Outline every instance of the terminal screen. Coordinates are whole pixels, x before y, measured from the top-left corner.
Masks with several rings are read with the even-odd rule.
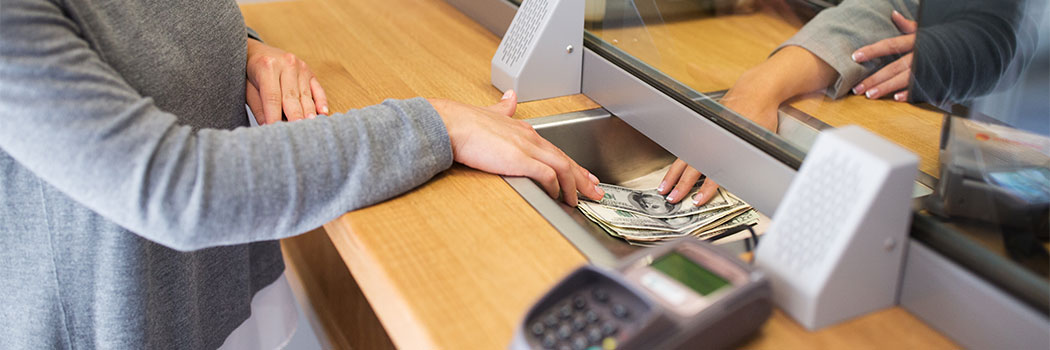
[[[657,259],[651,264],[652,268],[658,270],[700,294],[705,296],[729,284],[727,280],[713,273],[690,260],[677,252],[672,252]]]

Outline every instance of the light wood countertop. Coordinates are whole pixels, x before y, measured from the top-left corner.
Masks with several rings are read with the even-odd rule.
[[[565,274],[584,262],[585,258],[499,177],[456,165],[416,189],[382,203],[346,214],[316,231],[283,241],[287,263],[302,283],[331,346],[338,348],[473,349],[504,349],[528,305]],[[499,39],[444,2],[403,0],[369,1],[303,0],[241,6],[247,22],[270,44],[297,54],[310,64],[328,93],[334,112],[364,107],[388,98],[445,97],[479,105],[496,102],[501,93],[489,84],[489,62]],[[955,346],[900,308],[893,308],[814,333],[806,332],[779,312],[746,347],[753,348],[783,348],[898,347],[948,348]],[[516,117],[527,118],[595,108],[595,104],[583,95],[521,104]]]

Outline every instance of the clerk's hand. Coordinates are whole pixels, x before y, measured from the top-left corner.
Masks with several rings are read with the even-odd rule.
[[[760,126],[772,130],[776,130],[777,124],[777,110],[781,101],[753,93],[759,89],[753,89],[752,85],[764,84],[760,72],[751,71],[744,73],[720,101],[725,107],[753,121]],[[666,200],[671,203],[677,203],[681,201],[689,194],[703,173],[678,158],[671,166],[657,189],[660,194],[666,196]],[[707,178],[700,188],[698,193],[691,198],[694,205],[699,206],[707,203],[715,194],[719,186],[712,179]]]
[[[290,121],[316,117],[317,114],[328,114],[328,104],[324,90],[305,62],[293,54],[265,44],[253,39],[247,39],[247,69],[246,100],[257,121],[261,125],[279,122],[282,118],[282,114]]]
[[[744,117],[769,130],[775,132],[778,124],[778,109],[781,104],[793,97],[823,89],[835,81],[838,74],[829,64],[811,52],[801,47],[789,45],[777,51],[765,61],[742,74],[722,99],[721,104]],[[667,194],[669,202],[678,203],[687,195],[700,176],[700,172],[678,159],[671,167],[658,189],[661,194]],[[700,205],[707,203],[715,193],[717,186],[709,177],[702,186],[698,195],[693,198],[694,205]]]
[[[684,199],[691,191],[694,185],[703,174],[680,159],[676,159],[669,169],[663,180],[657,189],[661,195],[666,195],[666,200],[671,203],[677,203]],[[701,186],[698,193],[692,197],[692,201],[695,206],[699,206],[707,203],[716,192],[719,186],[712,180],[708,177]]]
[[[551,143],[537,134],[529,123],[510,118],[516,110],[517,96],[512,90],[507,92],[499,103],[485,107],[480,107],[442,99],[428,99],[431,104],[443,119],[451,141],[454,160],[470,167],[492,173],[513,176],[526,176],[538,182],[552,198],[557,198],[560,192],[563,201],[572,206],[577,204],[577,191],[592,200],[600,200],[605,193],[597,186],[598,179],[576,163]]]
[[[851,56],[854,61],[860,63],[888,55],[906,54],[893,62],[887,65],[865,79],[852,89],[855,94],[863,94],[870,99],[877,99],[892,93],[895,101],[906,101],[908,96],[907,87],[911,74],[911,68],[917,23],[907,19],[897,11],[893,11],[891,17],[897,28],[904,34],[895,37],[882,40],[874,44],[863,47],[854,52]]]

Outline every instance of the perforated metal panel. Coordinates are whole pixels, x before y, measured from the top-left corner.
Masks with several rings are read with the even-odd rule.
[[[491,82],[502,91],[513,89],[517,91],[519,101],[529,101],[579,93],[582,70],[584,0],[526,0],[519,9],[492,59]]]

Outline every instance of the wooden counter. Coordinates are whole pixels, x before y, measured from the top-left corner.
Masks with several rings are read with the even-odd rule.
[[[283,242],[287,262],[302,284],[329,343],[335,348],[476,349],[504,349],[526,308],[557,280],[586,259],[499,177],[455,165],[423,186],[378,205],[351,212],[317,230]],[[497,38],[444,2],[402,0],[370,1],[305,0],[247,5],[242,7],[247,23],[259,32],[268,43],[296,53],[311,65],[328,93],[334,112],[380,103],[384,98],[445,97],[476,104],[494,103],[501,94],[489,84],[489,60],[498,44]],[[907,347],[950,348],[952,344],[898,307],[814,333],[806,332],[779,312],[749,344],[749,348]],[[594,103],[581,95],[522,104],[516,117],[526,118],[594,108]]]

